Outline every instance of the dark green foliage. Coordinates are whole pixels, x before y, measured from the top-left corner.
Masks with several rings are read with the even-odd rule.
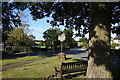
[[[120,2],[119,2],[116,7],[111,11],[113,11],[112,18],[112,24],[114,24],[118,23],[118,26],[113,26],[112,28],[112,32],[117,34],[118,36],[120,33],[120,15],[119,17],[120,11]]]
[[[61,32],[59,28],[53,29],[51,28],[47,30],[43,33],[44,35],[43,36],[45,40],[47,48],[48,47],[58,47],[56,46],[60,45],[60,41],[58,41],[58,36]]]
[[[64,42],[68,45],[66,46],[72,47],[76,46],[77,43],[76,42],[73,37],[73,31],[70,29],[64,29],[64,31],[62,32],[64,32],[66,37]]]
[[[88,39],[84,37],[83,37],[78,40],[81,42],[88,42]]]
[[[34,36],[32,35],[28,35],[25,33],[23,28],[15,28],[9,33],[8,38],[9,39],[7,39],[5,44],[8,46],[11,46],[12,49],[8,48],[6,49],[8,53],[9,52],[10,53],[15,52],[18,51],[16,52],[23,51],[30,51],[31,44],[32,46],[34,43],[33,39],[34,41]]]
[[[21,23],[19,15],[19,13],[29,7],[30,13],[33,17],[33,20],[42,19],[40,18],[48,17],[52,17],[53,19],[51,21],[47,20],[47,22],[51,24],[54,28],[54,26],[64,25],[65,27],[73,29],[74,27],[78,32],[79,33],[75,35],[78,36],[85,36],[83,35],[89,32],[89,25],[90,25],[89,21],[90,19],[89,14],[90,10],[90,6],[88,6],[92,3],[74,2],[68,2],[64,3],[56,2],[32,2],[28,3],[24,2],[15,2],[11,3],[2,3],[2,15],[3,31],[4,41],[7,39],[7,35],[10,30],[11,32],[12,27],[11,26],[13,23],[16,27],[20,25]],[[99,12],[99,13],[106,10],[108,8],[112,10],[113,8],[114,7],[116,8],[113,11],[113,17],[111,21],[113,24],[118,23],[120,19],[119,14],[119,3],[112,3],[112,5],[110,5],[107,3],[96,3],[96,10],[100,10],[95,12]],[[119,34],[119,26],[112,28],[113,32]],[[81,28],[82,25],[85,28]],[[118,5],[117,6],[117,7],[114,6]],[[112,14],[111,15],[112,17]],[[7,16],[8,15],[10,16]]]
[[[52,2],[48,3],[44,2],[38,2],[36,3],[30,3],[30,7],[29,8],[31,12],[30,14],[33,16],[33,20],[42,19],[40,18],[48,17],[52,17],[53,19],[51,21],[47,20],[47,22],[51,24],[54,28],[54,26],[64,25],[65,27],[73,29],[73,26],[76,26],[74,27],[77,31],[78,30],[79,35],[82,34],[81,36],[85,35],[81,32],[87,33],[88,31],[89,13],[88,15],[89,10],[89,8],[88,10],[89,4],[87,3],[79,3],[81,2],[75,3],[70,2],[68,3]],[[85,26],[84,27],[84,29],[81,28],[81,25]]]
[[[6,52],[10,54],[12,53],[21,52],[29,52],[33,50],[29,47],[25,46],[11,46],[6,48]]]
[[[59,45],[60,47],[60,41],[58,40],[58,36],[62,33],[62,31],[58,28],[54,29],[51,28],[47,30],[42,34],[44,34],[43,38],[44,37],[47,47],[56,47],[56,49]],[[73,36],[73,31],[69,29],[65,29],[63,32],[63,33],[65,33],[65,41],[63,43],[65,48],[66,47],[68,47],[66,46],[72,47],[76,46],[76,41],[72,38]]]
[[[120,45],[116,43],[112,43],[111,46],[112,49],[115,49],[116,46],[118,46]]]
[[[17,46],[24,45],[28,45],[28,46],[33,44],[33,40],[34,36],[33,35],[29,35],[29,36],[25,33],[23,28],[15,28],[13,31],[12,30],[8,36],[8,39],[6,41],[6,45],[11,46]]]
[[[34,20],[39,19],[46,17],[51,17],[53,18],[50,22],[48,19],[47,22],[51,24],[53,27],[56,26],[63,25],[68,28],[72,29],[74,28],[76,28],[74,29],[78,31],[78,35],[77,33],[76,36],[85,36],[83,35],[89,32],[89,28],[90,22],[89,24],[90,18],[90,13],[89,15],[90,10],[90,6],[88,6],[92,4],[91,3],[87,3],[79,2],[75,3],[75,2],[62,3],[58,2],[52,2],[48,3],[44,2],[38,2],[36,3],[31,3],[29,8],[31,12],[31,16],[32,15]],[[113,12],[115,14],[110,13],[113,18],[111,18],[111,22],[114,24],[119,22],[120,18],[119,16],[119,3],[112,3],[112,5],[108,3],[104,3],[103,2],[94,4],[96,7],[95,6],[96,12],[97,13],[99,13],[107,11],[107,9],[113,10]],[[115,32],[120,33],[117,31],[115,31],[119,29],[119,26],[112,28],[113,32]],[[116,6],[118,6],[114,10],[112,9]],[[82,25],[85,28],[81,28]]]
[[[9,34],[12,29],[13,31],[13,27],[12,26],[18,27],[19,26],[22,24],[20,18],[19,13],[25,9],[26,9],[26,5],[27,7],[26,3],[18,3],[12,2],[14,3],[3,2],[2,5],[2,28],[3,32],[2,33],[4,38],[2,38],[4,43],[7,39],[8,35]]]
[[[86,48],[90,45],[88,43],[89,41],[90,40],[84,37],[83,37],[78,40],[82,43],[81,46]]]

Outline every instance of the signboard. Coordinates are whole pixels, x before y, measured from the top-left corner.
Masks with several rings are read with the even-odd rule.
[[[65,34],[63,33],[64,34],[59,35],[58,40],[62,41],[61,42],[65,40]]]

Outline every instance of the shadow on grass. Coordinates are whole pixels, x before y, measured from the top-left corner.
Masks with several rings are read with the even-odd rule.
[[[79,59],[73,59],[73,61],[81,62],[83,60]]]
[[[5,59],[15,59],[24,57],[29,56],[38,56],[51,57],[56,56],[51,54],[52,55],[40,55],[40,53],[27,53],[15,54],[10,54],[2,53],[2,57],[3,61]]]
[[[71,58],[66,58],[66,60],[69,60],[73,58]]]
[[[74,80],[74,78],[85,78],[86,77],[86,71],[87,71],[87,68],[85,69],[85,67],[87,66],[87,61],[81,59],[78,59],[78,58],[69,58],[72,59],[73,61],[75,61],[75,62],[72,62],[72,64],[71,64],[71,62],[69,62],[64,64],[65,66],[62,67],[65,68],[66,72],[67,70],[73,70],[73,71],[63,74],[62,77],[59,75],[60,77],[58,77],[58,79],[55,80],[59,80],[59,78],[62,78],[61,80],[67,80],[67,79],[71,79]],[[81,65],[84,65],[84,66],[80,67],[81,70],[78,69],[77,71],[74,71],[74,69],[76,69],[76,65],[74,63],[76,63],[76,62],[80,63]],[[69,64],[68,66],[66,64]],[[72,66],[72,65],[74,65]],[[77,66],[78,67],[78,65]],[[70,63],[70,64],[69,63]],[[71,66],[70,66],[71,65]],[[67,67],[66,66],[67,66]],[[71,67],[71,68],[70,67]]]
[[[120,78],[120,67],[118,68],[113,68],[112,71],[113,76],[113,80],[119,80]]]
[[[83,58],[89,58],[87,57],[80,57]]]
[[[80,59],[73,59],[73,61],[80,62],[83,64],[86,64],[87,66],[87,61]]]
[[[71,79],[75,77],[75,78],[81,76],[85,76],[86,75],[86,71],[85,71],[81,73],[79,73],[69,74],[63,77],[66,79]]]

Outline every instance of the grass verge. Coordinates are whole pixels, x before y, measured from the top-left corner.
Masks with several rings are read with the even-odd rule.
[[[57,66],[55,67],[60,67],[61,62],[76,62],[78,59],[73,58],[69,57],[69,59],[65,60],[59,60],[58,61],[57,56],[52,56],[54,57],[49,57],[46,59],[38,61],[28,64],[24,65],[20,67],[4,71],[3,72],[2,77],[5,78],[36,78],[43,79],[41,78],[50,74],[54,74],[54,67]],[[85,77],[83,74],[82,77]]]
[[[10,59],[6,59],[0,60],[1,62],[2,60],[2,64],[0,66],[2,66],[14,63],[23,62],[30,60],[36,59],[39,58],[43,58],[45,56],[24,56],[26,57],[22,57]]]

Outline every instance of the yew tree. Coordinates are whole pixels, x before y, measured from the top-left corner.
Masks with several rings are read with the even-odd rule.
[[[83,2],[63,2],[65,3],[59,2],[33,2],[25,4],[24,8],[23,6],[24,5],[19,5],[22,3],[14,3],[14,7],[17,9],[23,10],[21,9],[26,8],[28,8],[30,11],[31,16],[32,14],[33,20],[41,19],[46,17],[50,17],[53,19],[51,20],[47,20],[47,22],[51,24],[53,27],[62,25],[66,27],[67,28],[74,29],[78,31],[78,35],[77,33],[76,36],[82,36],[82,37],[87,33],[89,32],[89,40],[90,38],[89,45],[90,49],[89,52],[89,56],[87,72],[87,77],[90,78],[112,78],[111,66],[110,61],[110,39],[111,35],[110,34],[111,30],[115,33],[120,34],[120,29],[119,25],[116,27],[112,27],[111,24],[115,24],[116,23],[120,24],[120,15],[119,17],[120,11],[120,3],[118,2],[114,3],[110,2],[105,2],[107,3],[101,2],[100,3],[94,2],[89,3]],[[22,6],[20,7],[18,7],[18,6]],[[17,8],[15,7],[17,6]],[[6,24],[5,22],[4,24]]]

